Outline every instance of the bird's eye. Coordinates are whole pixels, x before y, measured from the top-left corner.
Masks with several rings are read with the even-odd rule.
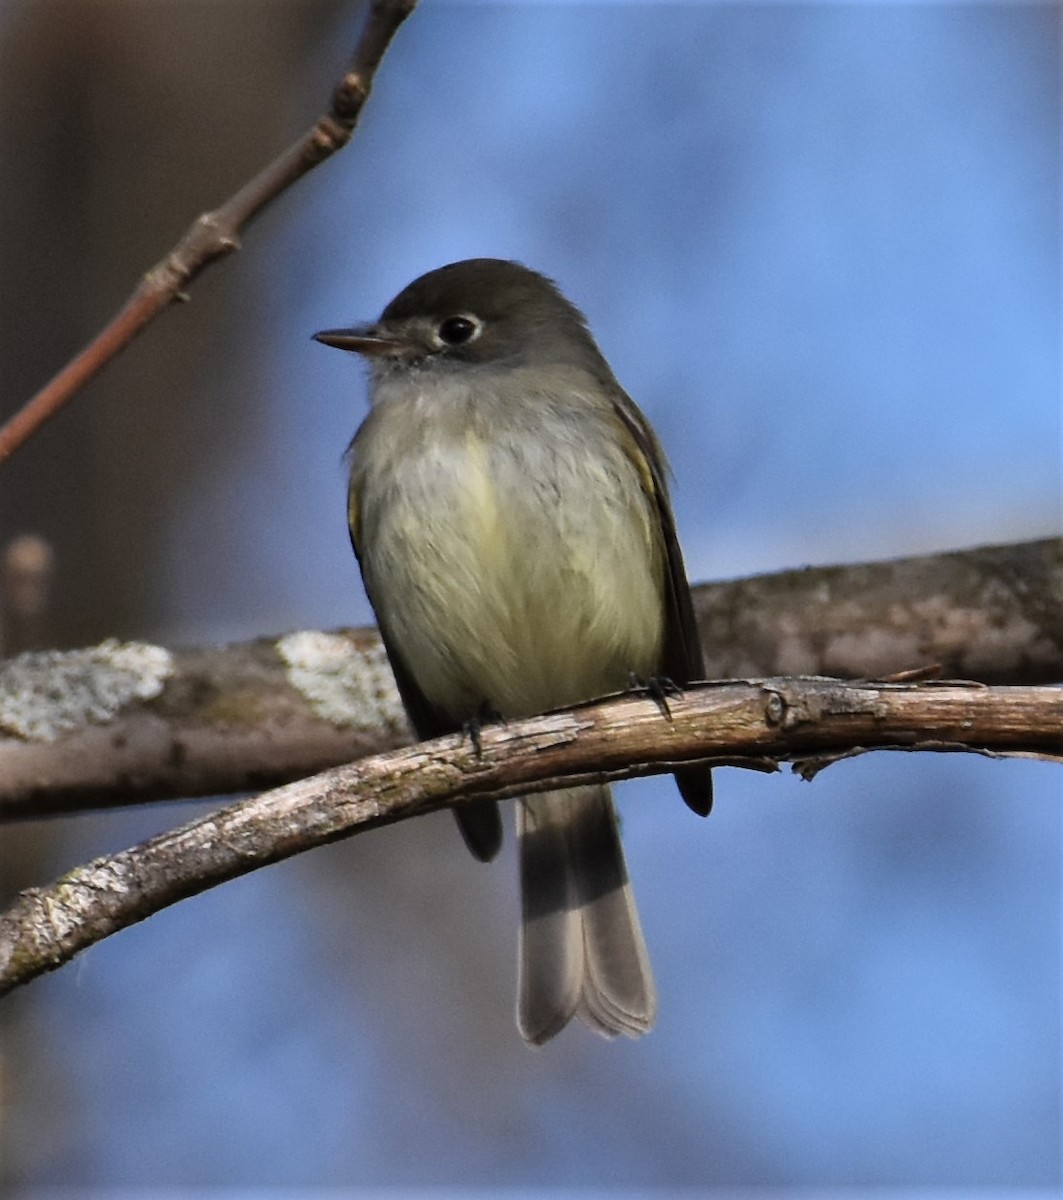
[[[447,318],[440,323],[437,332],[440,342],[453,346],[461,345],[471,341],[478,337],[482,329],[482,325],[476,318],[466,315],[456,315]]]

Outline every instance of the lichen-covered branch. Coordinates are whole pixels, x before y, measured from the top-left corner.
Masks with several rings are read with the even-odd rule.
[[[0,819],[37,816],[171,798],[222,794],[268,787],[407,742],[410,734],[379,637],[372,629],[331,633],[303,632],[231,646],[175,651],[144,643],[107,642],[85,650],[25,654],[0,665]]]
[[[1053,758],[1063,754],[1063,689],[1055,687],[1001,688],[968,683],[869,684],[820,679],[782,678],[698,686],[671,701],[667,717],[654,700],[631,696],[483,730],[479,748],[460,735],[422,743],[340,767],[202,817],[141,845],[79,867],[49,887],[25,891],[0,918],[0,994],[62,964],[87,946],[185,897],[304,850],[361,831],[474,798],[501,798],[540,790],[555,781],[611,780],[666,770],[673,763],[705,759],[772,770],[779,761],[850,755],[857,749],[962,750]]]
[[[149,645],[108,643],[90,650],[20,656],[0,665],[0,820],[181,797],[223,794],[271,787],[408,741],[409,733],[377,633],[365,629],[325,633],[301,633],[231,646],[179,651]],[[858,677],[886,676],[907,668],[939,663],[944,674],[988,683],[1027,684],[1063,679],[1063,548],[1049,541],[877,563],[789,572],[695,588],[710,678],[806,673]]]

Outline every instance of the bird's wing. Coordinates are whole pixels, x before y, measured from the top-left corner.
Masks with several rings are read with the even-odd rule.
[[[614,394],[614,410],[631,437],[629,453],[638,471],[644,490],[654,504],[665,555],[665,593],[666,615],[661,674],[679,687],[700,679],[705,671],[699,631],[668,492],[666,458],[654,431],[631,398],[617,384]],[[707,768],[696,766],[675,771],[675,778],[684,800],[691,809],[700,815],[707,815],[712,806],[711,776]]]

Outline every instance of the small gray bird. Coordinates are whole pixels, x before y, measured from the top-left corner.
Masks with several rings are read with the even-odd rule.
[[[703,674],[699,638],[668,495],[664,456],[650,425],[615,379],[579,312],[550,280],[512,261],[477,259],[447,265],[414,281],[369,325],[317,333],[316,340],[369,358],[371,410],[350,444],[349,524],[352,542],[409,719],[421,739],[461,730],[489,715],[517,719],[624,689],[633,677],[684,685]],[[522,915],[517,1024],[526,1041],[540,1045],[560,1031],[575,1013],[600,1034],[639,1036],[652,1026],[656,1010],[655,987],[619,840],[617,818],[608,787],[594,784],[539,794],[517,802]],[[498,805],[487,800],[454,810],[465,841],[475,856],[489,861],[502,844]],[[709,769],[695,765],[675,773],[686,804],[703,816],[712,807]]]

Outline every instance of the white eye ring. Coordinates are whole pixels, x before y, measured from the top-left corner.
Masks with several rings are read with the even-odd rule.
[[[437,343],[440,347],[446,346],[455,347],[467,344],[477,339],[482,332],[483,326],[481,321],[473,315],[465,313],[460,313],[448,317],[441,321],[434,332]]]

